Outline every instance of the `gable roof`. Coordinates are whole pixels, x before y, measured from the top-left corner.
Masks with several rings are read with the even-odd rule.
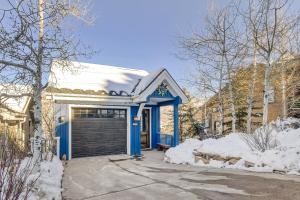
[[[160,70],[150,74],[142,79],[137,87],[133,93],[135,103],[136,102],[146,102],[148,97],[154,92],[155,92],[158,87],[164,82],[167,86],[168,91],[172,94],[171,95],[175,97],[178,96],[180,97],[183,103],[187,102],[187,97],[181,88],[166,69],[162,68]]]
[[[57,62],[53,64],[51,71],[53,71],[49,77],[48,86],[62,89],[81,90],[106,91],[106,93],[111,93],[109,92],[114,91],[118,94],[123,91],[129,95],[141,79],[149,74],[147,71],[135,69],[125,68],[112,66],[93,64],[86,63],[72,62],[68,69],[62,70],[62,67]]]
[[[48,82],[48,90],[57,93],[101,95],[122,96],[132,96],[135,100],[135,102],[145,101],[143,97],[150,92],[152,93],[163,81],[169,82],[170,92],[176,96],[180,96],[184,103],[186,100],[186,96],[173,78],[166,69],[162,68],[157,71],[150,73],[146,71],[142,70],[111,66],[76,62],[70,62],[70,66],[65,70],[60,66],[59,62],[55,62],[52,67]]]

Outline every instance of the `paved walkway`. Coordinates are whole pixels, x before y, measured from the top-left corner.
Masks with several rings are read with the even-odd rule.
[[[115,200],[119,199],[126,200],[176,200],[178,199],[197,200],[201,199],[206,200],[248,200],[252,199],[265,200],[300,200],[300,177],[265,173],[255,173],[236,170],[206,168],[183,165],[174,165],[162,162],[163,153],[155,151],[146,151],[144,161],[124,160],[126,156],[111,157],[107,156],[73,159],[67,163],[63,180],[63,195],[64,199],[81,200],[85,199],[96,200]]]

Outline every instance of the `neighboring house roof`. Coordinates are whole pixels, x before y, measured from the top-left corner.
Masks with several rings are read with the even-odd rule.
[[[4,84],[0,85],[0,106],[11,110],[12,111],[20,113],[24,113],[29,102],[31,97],[30,96],[31,91],[30,87],[24,85],[10,84]]]
[[[31,91],[28,86],[12,84],[4,84],[0,85],[0,118],[4,120],[24,120],[23,118],[30,102],[31,98],[29,95]]]
[[[180,96],[183,102],[186,102],[186,97],[181,89],[176,82],[171,76],[166,69],[162,68],[155,72],[150,73],[146,71],[142,70],[119,67],[86,63],[72,62],[68,63],[67,69],[64,70],[65,66],[61,66],[59,62],[55,62],[52,67],[52,72],[49,77],[48,84],[46,91],[53,93],[76,94],[112,96],[129,96],[134,98],[136,102],[144,102],[146,97],[154,91],[162,81],[166,81],[171,87],[168,88],[174,96]]]

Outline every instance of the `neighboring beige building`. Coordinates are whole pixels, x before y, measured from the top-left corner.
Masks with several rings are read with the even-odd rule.
[[[1,98],[0,109],[0,134],[5,134],[6,133],[13,137],[19,146],[23,149],[28,149],[32,130],[32,109],[31,111],[32,104],[31,97],[26,96],[19,98]]]
[[[234,86],[236,98],[235,97],[235,102],[237,114],[237,127],[239,131],[246,131],[247,102],[249,83],[251,80],[252,68],[245,68],[239,70],[235,75]],[[288,62],[286,81],[287,81],[288,116],[293,117],[300,117],[300,60],[298,57],[297,59],[293,59]],[[269,103],[269,108],[268,121],[277,120],[275,119],[283,117],[281,74],[279,64],[274,67],[271,76],[271,87],[270,89],[271,93]],[[263,83],[264,77],[264,66],[261,64],[257,64],[257,75],[254,92],[254,102],[252,120],[252,130],[261,125],[262,123],[263,93],[264,87]],[[201,120],[205,123],[205,119],[210,132],[217,133],[219,127],[218,94],[210,98],[201,108]],[[231,113],[228,100],[229,98],[227,85],[222,91],[224,94],[223,100],[224,104],[224,133],[229,132],[231,128]]]

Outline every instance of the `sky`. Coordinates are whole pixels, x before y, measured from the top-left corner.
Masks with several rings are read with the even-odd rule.
[[[92,25],[86,25],[78,20],[72,21],[71,27],[75,27],[76,34],[82,43],[91,47],[92,50],[98,52],[89,58],[82,57],[77,61],[124,67],[142,69],[146,70],[151,72],[163,67],[167,69],[179,84],[188,88],[187,80],[191,79],[191,74],[195,71],[196,65],[193,61],[180,59],[176,55],[180,54],[180,49],[178,46],[178,37],[183,36],[187,37],[191,36],[193,30],[200,30],[204,28],[205,24],[205,18],[213,8],[222,8],[231,1],[229,0],[90,0],[92,4],[89,14],[96,18]],[[300,8],[300,0],[294,0],[295,7]],[[6,0],[0,0],[0,7],[5,7]]]
[[[96,18],[93,25],[89,26],[79,23],[79,30],[78,34],[81,41],[86,45],[90,45],[92,49],[98,52],[89,59],[80,57],[79,61],[101,64],[133,68],[144,69],[148,71],[154,71],[162,67],[166,68],[181,85],[185,85],[187,79],[189,79],[191,71],[196,67],[192,61],[179,59],[177,55],[180,51],[178,44],[178,37],[183,36],[190,36],[192,29],[198,29],[204,26],[204,22],[209,9],[213,6],[218,5],[222,6],[226,1],[218,0],[141,0],[94,0],[92,3],[91,14]]]

